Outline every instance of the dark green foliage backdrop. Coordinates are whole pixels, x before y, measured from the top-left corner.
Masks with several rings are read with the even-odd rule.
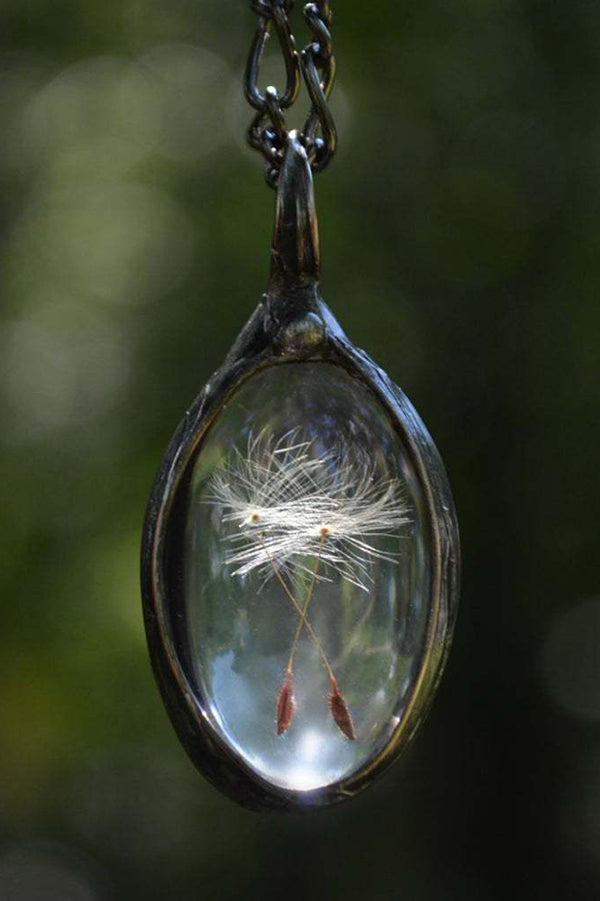
[[[0,17],[0,194],[2,501],[0,506],[2,601],[0,673],[0,897],[16,901],[57,899],[330,898],[486,901],[490,899],[595,899],[600,892],[600,601],[598,568],[600,244],[600,5],[582,0],[458,0],[454,3],[334,1],[340,79],[335,104],[341,135],[339,156],[317,185],[324,260],[323,293],[353,338],[401,384],[420,410],[445,458],[462,523],[465,587],[454,650],[434,711],[410,753],[381,784],[348,806],[303,818],[267,818],[237,809],[195,774],[170,730],[147,665],[138,594],[138,546],[145,501],[158,460],[182,411],[219,363],[260,296],[265,280],[274,197],[262,183],[261,164],[242,145],[248,117],[239,83],[254,20],[243,0],[5,0]]]

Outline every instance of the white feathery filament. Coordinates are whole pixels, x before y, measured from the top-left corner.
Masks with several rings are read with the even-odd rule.
[[[364,590],[368,590],[369,566],[376,559],[394,562],[396,555],[380,549],[374,541],[396,533],[410,519],[397,481],[379,478],[364,451],[353,449],[352,457],[343,443],[319,456],[315,452],[315,440],[305,440],[297,428],[277,440],[266,428],[256,436],[250,435],[245,454],[235,448],[232,461],[212,477],[206,498],[208,502],[222,509],[222,523],[238,526],[226,538],[231,544],[224,560],[238,577],[256,571],[267,580],[273,575],[273,560],[280,571],[309,570],[307,559],[319,555],[323,566],[323,579],[331,569]]]

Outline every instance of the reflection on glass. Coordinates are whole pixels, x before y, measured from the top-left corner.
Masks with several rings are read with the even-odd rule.
[[[225,405],[203,441],[192,472],[186,513],[184,595],[190,678],[217,730],[254,770],[273,784],[306,791],[330,784],[355,771],[384,746],[400,720],[419,668],[427,629],[428,561],[422,497],[414,472],[386,412],[371,392],[339,367],[321,362],[272,366],[246,381]]]

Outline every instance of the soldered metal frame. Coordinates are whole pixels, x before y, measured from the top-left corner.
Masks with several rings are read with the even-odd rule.
[[[279,180],[269,285],[259,305],[235,343],[221,368],[213,375],[182,420],[163,458],[149,501],[143,533],[142,562],[143,609],[151,664],[167,711],[180,740],[194,764],[216,787],[245,807],[260,810],[305,810],[326,806],[355,796],[391,765],[410,742],[429,709],[449,651],[458,605],[460,558],[458,523],[445,469],[429,433],[407,397],[367,355],[350,342],[319,295],[319,245],[311,169],[299,134],[291,131]],[[303,363],[326,362],[340,367],[369,388],[386,411],[418,478],[425,503],[430,568],[427,632],[417,677],[398,709],[387,743],[353,773],[334,783],[308,791],[290,789],[272,783],[256,772],[228,743],[209,716],[209,704],[191,678],[181,640],[180,585],[182,544],[173,538],[174,511],[183,497],[202,442],[221,409],[244,382],[266,367]]]

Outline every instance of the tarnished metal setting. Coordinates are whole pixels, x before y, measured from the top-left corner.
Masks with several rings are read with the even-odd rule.
[[[372,783],[407,747],[430,707],[449,649],[457,610],[459,567],[459,536],[453,502],[443,464],[429,434],[408,398],[368,356],[350,342],[319,294],[319,246],[311,167],[297,132],[289,132],[279,181],[269,283],[261,302],[236,341],[222,367],[212,377],[184,417],[165,456],[149,502],[144,533],[142,568],[145,620],[151,660],[167,711],[184,747],[200,771],[226,794],[247,807],[263,810],[307,810],[347,800]],[[272,367],[280,367],[283,379],[286,365],[305,365],[327,363],[364,385],[384,408],[415,472],[423,501],[427,555],[431,563],[431,576],[423,603],[428,611],[425,641],[420,655],[418,673],[405,697],[400,698],[389,724],[389,736],[355,770],[341,779],[308,791],[284,787],[260,775],[224,736],[211,712],[211,701],[194,675],[185,616],[185,591],[182,563],[185,516],[191,474],[206,440],[225,406],[241,386]]]
[[[257,30],[251,48],[245,75],[245,94],[250,105],[257,111],[248,131],[248,143],[262,153],[266,161],[266,179],[269,185],[276,187],[287,144],[288,131],[283,113],[295,103],[300,91],[302,73],[311,101],[311,108],[299,138],[305,148],[312,170],[317,173],[325,168],[335,152],[337,141],[337,132],[328,104],[328,99],[334,83],[336,69],[331,36],[332,15],[329,3],[324,0],[308,3],[304,8],[304,17],[314,38],[298,55],[288,19],[294,4],[293,0],[252,0],[251,7],[259,18]],[[258,85],[262,55],[273,29],[277,35],[286,72],[286,88],[282,92],[269,85],[263,92]]]

